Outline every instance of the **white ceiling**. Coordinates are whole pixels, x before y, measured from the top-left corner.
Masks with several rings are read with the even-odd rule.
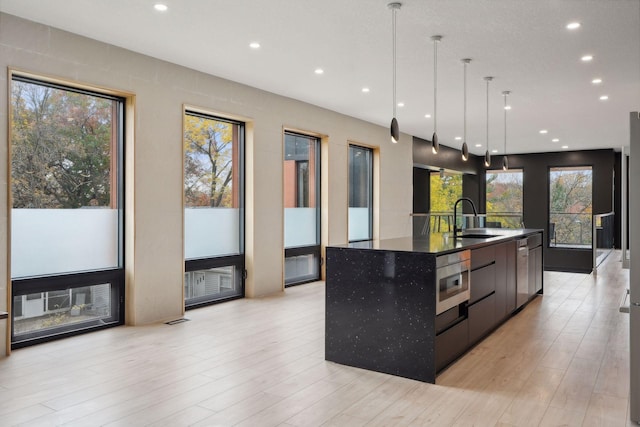
[[[402,132],[430,140],[434,120],[425,118],[425,113],[433,113],[433,45],[429,37],[438,34],[444,37],[438,48],[438,133],[441,144],[459,147],[463,129],[463,57],[474,59],[468,67],[468,140],[471,152],[482,154],[486,148],[486,89],[483,76],[496,76],[490,87],[490,146],[503,150],[503,90],[510,90],[508,121],[508,149],[510,153],[560,151],[563,144],[572,149],[620,148],[629,141],[629,112],[640,110],[640,0],[405,0],[397,15],[397,98],[406,104],[396,113]],[[296,99],[388,127],[392,114],[392,16],[385,0],[163,0],[170,10],[163,13],[153,10],[154,0],[0,0],[0,10],[188,67]],[[570,21],[579,21],[583,27],[572,32],[564,28]],[[591,64],[579,60],[585,54],[595,55]],[[261,44],[260,50],[251,50],[248,45],[255,40]],[[590,82],[597,76],[604,80],[598,87]],[[313,73],[318,66],[325,70],[323,76]],[[606,102],[598,99],[604,93],[610,97]],[[365,86],[371,88],[367,95],[360,90]]]

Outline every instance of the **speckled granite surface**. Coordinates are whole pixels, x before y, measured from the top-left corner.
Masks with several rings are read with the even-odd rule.
[[[435,257],[424,253],[400,252],[360,249],[328,247],[327,252],[325,358],[330,361],[433,383],[435,379],[435,332],[434,328],[435,310]]]

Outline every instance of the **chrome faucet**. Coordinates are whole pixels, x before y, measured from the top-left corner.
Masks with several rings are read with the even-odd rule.
[[[458,236],[458,231],[461,231],[462,229],[458,230],[457,225],[457,204],[463,201],[466,201],[470,203],[473,211],[474,217],[477,217],[478,215],[476,207],[474,203],[470,198],[466,197],[462,197],[457,200],[454,204],[454,238]]]

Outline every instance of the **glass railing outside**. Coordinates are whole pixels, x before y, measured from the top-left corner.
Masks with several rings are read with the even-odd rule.
[[[549,247],[557,247],[583,249],[588,249],[592,247],[592,213],[551,213],[549,224]]]
[[[490,212],[486,214],[486,227],[491,228],[506,228],[513,229],[524,228],[523,220],[523,216],[521,212]]]
[[[615,243],[615,227],[614,223],[615,215],[612,211],[611,213],[593,215],[593,228],[592,233],[595,237],[595,241],[593,253],[593,261],[594,271],[614,249]]]

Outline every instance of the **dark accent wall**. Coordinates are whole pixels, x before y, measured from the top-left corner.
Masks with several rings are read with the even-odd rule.
[[[545,248],[544,267],[548,270],[583,272],[592,272],[592,250],[572,249],[548,247],[549,181],[549,168],[554,167],[579,166],[591,166],[593,171],[593,213],[619,212],[620,188],[619,179],[620,173],[615,174],[618,178],[614,184],[614,173],[616,166],[616,152],[612,149],[575,151],[508,155],[510,169],[524,169],[523,192],[524,197],[523,210],[525,228],[544,229]],[[463,194],[476,202],[480,212],[485,212],[486,200],[486,175],[482,157],[471,155],[468,162],[463,162],[459,150],[441,145],[439,154],[435,155],[431,152],[430,142],[419,138],[414,138],[413,149],[414,173],[414,192],[416,187],[416,168],[423,168],[456,170],[465,173],[463,181]],[[492,156],[492,169],[500,168],[502,164],[502,156]],[[429,207],[429,199],[421,201],[422,205]],[[619,230],[619,215],[616,215],[617,226]],[[619,246],[619,231],[615,240]],[[416,199],[414,193],[414,209]]]
[[[544,267],[548,270],[587,272],[592,270],[592,254],[591,250],[548,247],[549,181],[549,168],[554,167],[579,166],[591,166],[593,173],[593,214],[614,212],[614,180],[615,152],[611,149],[595,150],[509,155],[509,167],[515,169],[523,169],[524,173],[523,186],[523,209],[525,227],[529,228],[544,229],[545,251]],[[496,156],[494,162],[502,163],[502,156]]]
[[[471,198],[477,206],[479,212],[485,212],[484,207],[486,203],[484,171],[481,167],[483,158],[470,154],[468,162],[462,161],[460,150],[443,145],[440,145],[438,154],[433,154],[431,148],[431,142],[414,136],[413,143],[414,185],[414,213],[424,213],[429,211],[429,172],[441,169],[463,172],[463,196]],[[471,207],[464,203],[463,208],[464,213],[472,213]],[[416,208],[423,209],[427,210],[416,210]]]

